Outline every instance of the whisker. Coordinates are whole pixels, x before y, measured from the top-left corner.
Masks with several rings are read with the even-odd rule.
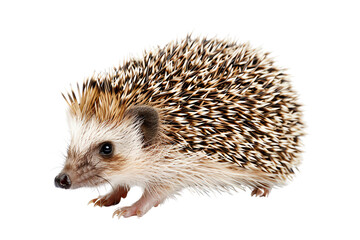
[[[88,179],[87,182],[88,185],[93,186],[95,187],[96,191],[97,191],[99,196],[101,195],[99,190],[98,187],[97,185],[96,187],[96,182],[92,181],[94,180]]]
[[[99,175],[95,175],[95,176],[100,178],[107,182],[109,184],[113,190],[114,192],[115,190],[115,189],[113,185],[112,185],[110,181],[103,177]]]
[[[95,167],[102,161],[100,160],[95,164],[94,164],[93,168],[97,168]]]

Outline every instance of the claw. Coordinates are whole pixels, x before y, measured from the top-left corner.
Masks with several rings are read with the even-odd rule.
[[[97,206],[102,207],[102,203],[101,199],[99,199],[94,203],[94,207]]]
[[[95,203],[98,199],[99,198],[95,198],[91,200],[90,200],[87,205],[94,204],[95,204]]]
[[[120,219],[120,217],[125,215],[126,211],[122,211],[119,215],[118,213],[118,219]]]
[[[102,207],[103,206],[103,202],[101,197],[97,197],[99,198],[95,198],[89,201],[88,204],[88,205],[90,204],[94,204],[94,208],[96,206]]]
[[[113,214],[112,217],[113,219],[115,215],[116,217],[117,215],[118,219],[120,219],[120,217],[124,215],[126,212],[126,210],[123,210],[119,209],[115,211],[114,212]]]

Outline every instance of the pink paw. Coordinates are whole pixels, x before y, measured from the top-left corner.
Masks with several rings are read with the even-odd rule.
[[[132,205],[127,207],[123,207],[118,209],[113,213],[113,217],[117,215],[119,219],[122,216],[126,218],[132,216],[136,216],[140,217],[146,214],[151,208],[155,206],[155,207],[159,205],[163,200],[160,200],[148,194],[144,194],[139,200]]]
[[[132,206],[124,207],[118,209],[114,212],[112,217],[117,216],[118,218],[123,217],[128,218],[126,217],[136,216],[140,217],[144,215],[145,213],[139,208],[133,205]]]

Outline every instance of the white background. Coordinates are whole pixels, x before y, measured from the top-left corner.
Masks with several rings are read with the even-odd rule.
[[[359,62],[360,48],[359,27],[360,19],[357,1],[191,1],[167,1],[125,1],[0,1],[0,75],[1,133],[0,176],[1,192],[0,217],[2,221],[0,239],[83,239],[360,239],[359,182],[360,165],[359,143]],[[61,169],[68,138],[66,115],[66,105],[60,93],[96,72],[106,71],[120,63],[129,56],[140,56],[143,50],[181,38],[191,31],[194,36],[203,36],[235,39],[272,52],[279,65],[289,68],[294,87],[300,94],[300,98],[304,105],[307,136],[304,140],[305,145],[304,162],[296,179],[285,188],[273,190],[269,198],[251,198],[250,191],[211,196],[199,196],[186,191],[179,197],[151,210],[144,218],[112,219],[111,215],[115,208],[94,208],[86,203],[99,194],[95,189],[83,189],[68,191],[54,188],[53,179]],[[135,201],[142,193],[136,188],[121,205],[128,205]],[[99,193],[105,193],[106,188],[102,188]]]

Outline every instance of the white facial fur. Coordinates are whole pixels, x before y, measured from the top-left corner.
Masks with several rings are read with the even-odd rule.
[[[129,169],[128,164],[134,160],[139,158],[143,153],[142,145],[143,145],[142,135],[140,129],[139,123],[131,119],[125,119],[120,124],[100,122],[95,117],[85,121],[85,120],[70,115],[68,119],[69,123],[71,139],[68,155],[63,171],[70,177],[72,183],[71,188],[96,186],[102,183],[105,183],[104,178],[107,182],[115,175],[122,175],[122,169]],[[111,142],[113,149],[113,155],[109,158],[105,158],[99,154],[100,146],[105,142]]]
[[[71,138],[70,147],[78,153],[80,154],[88,152],[91,146],[96,146],[104,142],[112,142],[114,145],[114,154],[119,154],[128,159],[133,156],[137,156],[141,153],[142,139],[141,134],[139,130],[138,124],[134,123],[128,122],[118,125],[101,123],[97,120],[93,118],[87,121],[82,121],[84,120],[78,118],[70,117],[69,122]]]

